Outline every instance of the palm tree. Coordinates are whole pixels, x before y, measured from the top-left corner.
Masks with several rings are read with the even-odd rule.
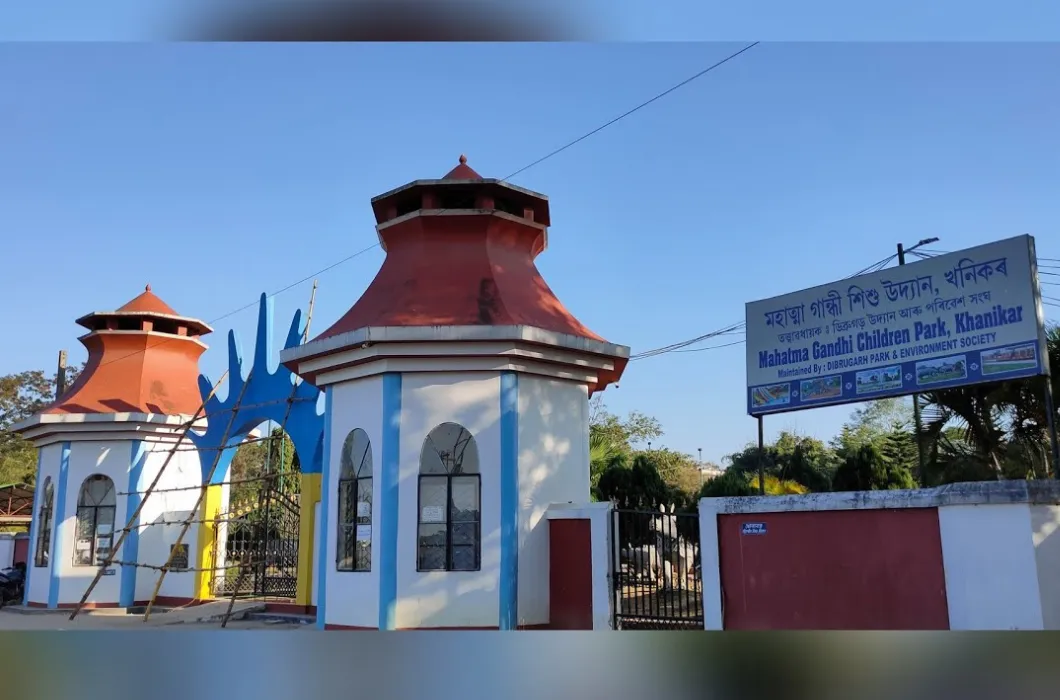
[[[606,435],[591,431],[589,445],[590,487],[594,492],[598,484],[600,476],[614,460],[622,454],[620,448]]]
[[[929,449],[932,464],[926,466],[932,473],[921,477],[924,482],[944,483],[956,480],[978,480],[983,478],[981,470],[985,465],[996,478],[1043,478],[1049,475],[1049,424],[1045,401],[1046,381],[1052,381],[1053,396],[1060,396],[1060,327],[1052,326],[1047,329],[1047,350],[1053,374],[1050,380],[1040,377],[949,389],[922,395],[923,421],[921,438]]]

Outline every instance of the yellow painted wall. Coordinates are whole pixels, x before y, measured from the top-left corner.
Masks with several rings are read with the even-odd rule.
[[[207,489],[202,508],[202,519],[210,521],[200,524],[198,532],[198,561],[197,566],[199,570],[195,598],[200,599],[208,599],[213,597],[212,584],[215,572],[211,570],[221,564],[215,561],[216,543],[216,520],[220,513],[222,498],[223,485],[211,485]]]
[[[297,574],[296,604],[307,606],[312,604],[313,571],[315,526],[314,517],[316,504],[321,501],[321,474],[301,474],[300,491],[299,556]]]

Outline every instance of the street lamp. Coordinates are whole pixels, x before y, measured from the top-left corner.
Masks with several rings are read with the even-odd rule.
[[[932,237],[934,238],[923,239],[910,248],[906,248],[900,243],[897,244],[898,265],[905,265],[905,254],[912,252],[916,249],[939,241],[938,237]]]
[[[918,470],[917,477],[922,478],[924,462],[924,453],[922,441],[922,423],[919,399],[919,394],[912,394],[913,402],[914,424],[918,458]],[[936,237],[921,240],[913,246],[907,249],[900,243],[897,244],[897,249],[898,265],[901,266],[905,265],[905,254],[923,246],[932,244],[940,240]]]

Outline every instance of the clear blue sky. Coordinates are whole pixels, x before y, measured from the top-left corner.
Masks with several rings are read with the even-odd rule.
[[[6,329],[0,373],[53,366],[58,349],[67,348],[76,363],[84,357],[73,320],[85,312],[115,308],[148,284],[180,312],[210,321],[374,243],[370,197],[414,179],[442,176],[462,153],[486,177],[503,177],[737,49],[740,45],[5,45],[0,49],[0,229],[6,257],[0,324]],[[742,320],[744,302],[831,281],[892,254],[895,244],[938,235],[937,248],[952,250],[1022,233],[1036,234],[1040,255],[1060,258],[1060,45],[765,44],[513,180],[550,196],[554,223],[540,269],[560,298],[589,327],[636,352],[675,342]],[[660,418],[666,431],[662,444],[716,461],[754,438],[755,422],[745,414],[743,346],[631,362],[620,388],[604,395],[615,413],[638,409]],[[314,328],[321,331],[358,299],[384,257],[378,248],[321,276]],[[852,410],[841,407],[766,418],[767,436],[786,428],[828,439]],[[225,367],[225,334],[235,327],[249,352],[256,317],[253,308],[218,323],[202,368],[216,377]],[[279,326],[309,300],[309,282],[276,298]]]

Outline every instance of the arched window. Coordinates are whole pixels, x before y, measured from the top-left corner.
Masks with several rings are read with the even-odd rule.
[[[476,571],[480,569],[481,545],[479,456],[474,438],[466,428],[454,423],[443,423],[432,430],[423,444],[420,460],[417,571]]]
[[[340,462],[338,517],[339,532],[336,554],[336,567],[338,571],[371,571],[372,526],[373,459],[370,441],[364,430],[357,428],[350,432],[344,442]]]
[[[74,566],[84,566],[101,565],[110,554],[114,536],[116,497],[113,480],[103,475],[95,474],[85,479],[80,489],[77,505],[74,557]]]
[[[50,559],[50,548],[54,507],[54,487],[51,477],[47,477],[44,483],[41,504],[38,515],[37,540],[35,547],[34,566],[39,567],[48,567]]]

